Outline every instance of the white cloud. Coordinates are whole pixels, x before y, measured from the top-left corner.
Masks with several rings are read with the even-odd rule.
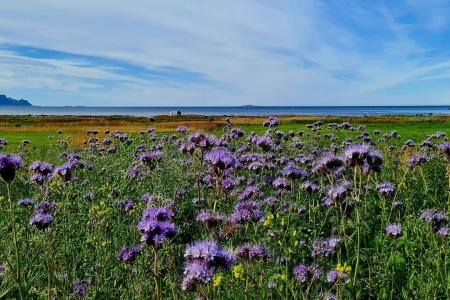
[[[399,22],[398,17],[406,10],[428,25],[431,30],[447,27],[447,16],[441,12],[438,17],[429,16],[417,3],[407,3],[400,9],[389,7],[366,7],[358,1],[346,1],[337,11],[327,3],[314,0],[304,1],[181,1],[170,0],[164,1],[92,1],[84,0],[69,2],[42,0],[31,1],[16,0],[3,3],[0,13],[0,42],[21,44],[87,55],[103,56],[126,60],[150,68],[161,66],[173,66],[207,75],[210,80],[221,85],[204,82],[185,85],[167,85],[113,73],[104,68],[79,66],[72,60],[22,58],[4,51],[0,52],[0,66],[5,72],[0,73],[0,89],[17,91],[23,89],[64,91],[64,97],[42,99],[40,104],[118,105],[122,104],[145,105],[241,105],[245,104],[280,105],[295,105],[370,104],[375,94],[399,85],[416,81],[448,78],[448,60],[438,57],[424,68],[430,46],[425,47],[413,37],[416,29],[412,24]],[[119,86],[105,88],[94,80],[124,81]],[[406,99],[397,99],[404,104],[420,104],[420,98],[410,101]],[[379,97],[376,104],[393,104],[391,99]],[[345,81],[338,78],[341,73],[350,75]],[[446,103],[447,99],[441,98],[434,102]],[[443,90],[440,95],[449,95],[449,90]]]

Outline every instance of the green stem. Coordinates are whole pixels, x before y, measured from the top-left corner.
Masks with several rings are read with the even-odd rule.
[[[20,299],[24,299],[24,297],[22,287],[21,276],[20,271],[21,267],[20,262],[20,258],[18,248],[17,236],[15,220],[15,215],[13,207],[13,202],[11,194],[10,182],[6,184],[7,188],[8,198],[9,204],[10,216],[12,224],[13,230],[13,241],[15,250],[16,270],[16,274],[17,282],[19,290]]]

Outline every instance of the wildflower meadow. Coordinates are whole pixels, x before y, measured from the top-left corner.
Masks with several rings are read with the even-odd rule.
[[[271,117],[259,126],[260,134],[241,129],[229,122],[221,134],[211,134],[179,126],[173,135],[163,134],[152,128],[136,133],[91,129],[86,132],[83,146],[71,145],[63,131],[55,132],[45,148],[35,147],[27,139],[14,146],[1,139],[0,172],[0,299],[373,299],[450,299],[449,201],[450,197],[450,145],[446,131],[426,135],[420,140],[407,139],[394,130],[369,130],[357,124],[314,121],[301,130],[281,131],[279,118]]]

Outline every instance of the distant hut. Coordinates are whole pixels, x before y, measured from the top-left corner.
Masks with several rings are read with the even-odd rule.
[[[171,111],[169,114],[169,116],[181,116],[181,111]]]

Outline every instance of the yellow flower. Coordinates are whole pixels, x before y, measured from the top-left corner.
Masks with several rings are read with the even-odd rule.
[[[269,214],[268,214],[264,220],[263,225],[263,226],[267,227],[271,227],[273,223],[274,217],[275,216],[271,213]]]
[[[276,281],[287,281],[288,278],[286,274],[274,274],[272,277],[273,280]]]
[[[336,267],[336,271],[337,271],[342,274],[343,273],[347,273],[351,272],[352,268],[351,266],[346,264],[345,262],[344,265],[340,264],[339,262]]]
[[[232,269],[233,276],[235,279],[239,279],[242,278],[242,277],[244,273],[244,268],[242,264],[241,264],[234,266]]]
[[[219,275],[215,275],[213,278],[213,286],[215,287],[219,287],[221,285],[223,277]]]

